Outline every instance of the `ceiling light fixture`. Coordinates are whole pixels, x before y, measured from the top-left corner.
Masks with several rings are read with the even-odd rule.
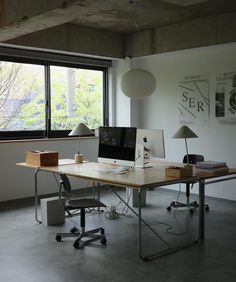
[[[140,98],[144,98],[152,94],[156,87],[156,82],[155,78],[152,73],[146,70],[142,69],[134,69],[125,73],[122,78],[121,83],[121,88],[124,94],[129,97],[138,99]]]

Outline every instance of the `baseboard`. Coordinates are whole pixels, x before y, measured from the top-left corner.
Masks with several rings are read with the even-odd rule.
[[[25,207],[34,205],[35,197],[33,196],[29,196],[31,197],[26,197],[8,200],[4,201],[0,201],[0,208],[11,208],[16,206],[19,207]],[[79,193],[77,194],[83,193],[83,190],[86,189],[86,193],[89,195],[93,193],[93,186],[88,187],[84,188],[73,189],[73,193],[75,194]],[[52,193],[38,195],[38,201],[40,202],[41,199],[58,196],[58,193],[56,192]],[[106,186],[101,185],[100,188],[101,192],[106,189],[107,190]]]

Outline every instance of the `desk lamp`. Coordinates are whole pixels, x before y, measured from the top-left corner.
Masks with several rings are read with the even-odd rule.
[[[185,139],[185,143],[187,155],[187,165],[189,165],[189,158],[187,142],[187,138],[197,138],[198,136],[188,127],[184,125],[183,127],[182,125],[174,135],[173,138],[180,138]]]
[[[75,136],[74,137],[76,136],[78,137],[87,136],[94,136],[94,132],[90,129],[83,123],[80,123],[76,125],[72,131],[67,135],[71,136]],[[75,159],[78,158],[82,159],[84,157],[78,152],[77,156],[75,156]],[[80,143],[79,145],[79,151],[80,149]],[[79,139],[79,144],[80,142],[80,137]],[[77,161],[80,162],[82,161]]]

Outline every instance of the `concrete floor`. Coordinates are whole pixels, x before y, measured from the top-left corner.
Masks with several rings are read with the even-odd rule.
[[[138,231],[137,218],[130,212],[115,220],[108,219],[104,214],[87,214],[87,227],[92,228],[101,225],[105,228],[108,242],[106,246],[102,246],[99,241],[94,242],[79,250],[73,248],[71,238],[60,242],[55,242],[55,233],[67,230],[77,221],[78,217],[67,219],[65,225],[47,227],[34,221],[34,207],[29,201],[17,201],[12,204],[0,205],[0,281],[21,282],[61,282],[65,281],[70,282],[77,281],[81,282],[132,281],[152,281],[167,282],[190,281],[225,282],[236,281],[236,202],[207,198],[207,202],[210,206],[210,210],[206,215],[206,239],[204,243],[199,243],[175,253],[170,254],[148,262],[143,262],[138,258],[137,239]],[[173,210],[169,213],[165,207],[176,198],[176,192],[160,189],[147,191],[147,207],[143,209],[145,218],[151,223],[153,228],[166,238],[172,247],[176,242],[181,243],[188,239],[197,237],[198,210],[191,216],[188,211]],[[145,227],[143,234],[145,238],[145,251],[163,248],[163,244],[149,233]],[[110,193],[105,193],[102,198],[103,202],[110,206],[111,202],[116,206],[119,201]],[[118,211],[123,210],[120,204]],[[168,229],[170,224],[173,229]]]

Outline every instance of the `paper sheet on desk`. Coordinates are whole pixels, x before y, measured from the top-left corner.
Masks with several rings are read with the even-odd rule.
[[[106,168],[102,169],[97,170],[97,171],[106,173],[119,174],[124,174],[128,172],[129,170],[126,168],[121,168],[105,169]]]

